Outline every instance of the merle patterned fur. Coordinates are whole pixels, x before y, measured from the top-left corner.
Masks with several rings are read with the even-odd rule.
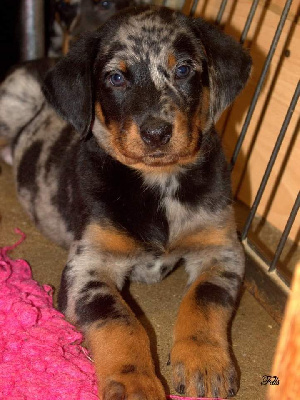
[[[20,201],[41,231],[57,243],[70,249],[67,265],[63,273],[59,297],[60,309],[85,333],[90,344],[100,382],[99,392],[104,400],[137,399],[162,400],[165,394],[154,372],[145,334],[119,293],[127,278],[148,283],[161,281],[178,263],[183,263],[188,274],[188,289],[179,311],[171,357],[174,389],[190,396],[233,396],[238,389],[238,374],[230,353],[227,331],[244,273],[244,256],[236,234],[233,217],[229,170],[214,125],[222,111],[233,102],[247,81],[251,66],[250,56],[235,41],[201,19],[193,19],[165,8],[143,7],[129,9],[113,17],[96,32],[86,34],[73,46],[71,52],[47,72],[42,91],[39,76],[43,76],[51,61],[20,66],[3,83],[0,90],[0,112],[1,134],[11,140],[11,159],[13,163]]]

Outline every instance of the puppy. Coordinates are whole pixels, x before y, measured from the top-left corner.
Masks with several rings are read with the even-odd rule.
[[[133,0],[50,0],[50,44],[48,52],[49,57],[57,57],[68,52],[70,44],[77,40],[79,35],[86,31],[91,31],[97,28],[110,17],[118,11],[134,4]]]
[[[179,310],[174,332],[174,341],[170,356],[174,389],[189,396],[231,397],[238,391],[238,374],[232,358],[227,333],[244,272],[244,255],[237,237],[233,215],[229,171],[214,124],[220,114],[236,97],[247,81],[251,65],[250,57],[238,43],[201,19],[193,19],[165,8],[145,7],[129,9],[113,17],[97,31],[83,36],[74,46],[69,54],[47,73],[42,92],[36,77],[37,71],[31,64],[16,70],[2,85],[0,121],[2,133],[12,138],[13,161],[18,193],[21,202],[39,229],[56,242],[70,249],[59,292],[59,306],[67,318],[84,332],[94,360],[99,380],[99,397],[106,400],[164,400],[164,389],[155,374],[147,334],[119,293],[127,278],[148,283],[161,281],[178,264],[184,265],[188,275],[188,287]]]

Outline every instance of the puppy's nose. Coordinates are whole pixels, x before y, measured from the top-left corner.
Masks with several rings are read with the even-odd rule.
[[[156,119],[157,120],[149,120],[144,123],[143,124],[140,129],[141,138],[146,144],[152,147],[158,147],[166,144],[169,142],[172,135],[172,125],[165,121]]]

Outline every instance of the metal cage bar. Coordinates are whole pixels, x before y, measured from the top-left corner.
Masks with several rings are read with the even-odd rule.
[[[245,41],[248,33],[254,16],[259,2],[259,0],[254,0],[252,3],[244,28],[240,38],[240,43],[243,44],[244,44]]]
[[[274,164],[281,146],[283,140],[290,121],[297,103],[299,97],[300,91],[300,82],[297,83],[296,89],[287,112],[279,134],[277,139],[269,161],[257,193],[254,202],[252,206],[242,233],[241,238],[243,240],[246,238],[250,227],[256,212],[262,196],[270,175]]]
[[[221,23],[222,17],[224,13],[228,0],[222,0],[217,16],[215,23],[218,25]]]
[[[20,14],[21,12],[21,29],[22,33],[21,46],[21,60],[24,61],[40,58],[45,56],[45,37],[44,14],[44,0],[22,0],[21,5]]]
[[[259,188],[252,206],[248,214],[246,222],[242,230],[241,239],[245,248],[246,254],[246,279],[250,287],[258,289],[252,292],[264,305],[270,314],[279,322],[282,317],[288,293],[288,282],[284,280],[283,276],[271,272],[275,270],[279,259],[287,240],[290,230],[293,225],[295,219],[299,208],[300,196],[299,193],[289,216],[283,232],[280,238],[272,260],[267,261],[267,257],[256,248],[247,237],[252,222],[271,173],[294,110],[299,96],[300,84],[298,83],[284,119]],[[273,35],[272,41],[258,80],[249,108],[231,159],[231,167],[233,168],[235,164],[250,124],[260,94],[264,84],[285,23],[293,0],[286,0],[278,23]],[[239,40],[242,46],[245,42],[257,11],[259,0],[252,0],[251,5]],[[216,25],[220,25],[226,8],[228,4],[228,0],[222,0],[215,21]],[[200,0],[191,0],[191,7],[190,15],[194,15]],[[225,119],[222,131],[224,132],[231,113],[230,109]]]
[[[287,239],[292,226],[296,217],[300,204],[300,192],[298,192],[296,199],[285,227],[281,237],[278,245],[273,259],[270,265],[268,272],[273,272],[276,268],[276,266],[281,254]]]
[[[194,15],[198,5],[199,1],[200,0],[194,0],[191,8],[190,13],[189,15],[192,16]]]
[[[253,18],[257,9],[258,3],[259,5],[259,0],[254,0],[252,3],[251,7],[246,20],[245,25],[240,38],[240,43],[243,45],[246,39],[253,20]],[[232,103],[231,105],[227,112],[222,130],[221,137],[223,137],[225,132],[232,113],[233,105]]]
[[[287,18],[292,2],[292,0],[287,0],[285,4],[284,8],[271,45],[259,80],[253,97],[250,106],[243,126],[238,140],[233,153],[230,164],[232,169],[235,164],[244,140],[251,120],[259,97],[261,91],[266,77],[275,51],[282,32],[283,27]]]

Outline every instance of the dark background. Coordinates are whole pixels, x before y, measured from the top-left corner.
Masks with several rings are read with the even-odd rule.
[[[2,79],[9,68],[19,60],[20,47],[20,8],[21,0],[0,0],[0,52],[1,56],[0,67],[0,79]]]
[[[21,31],[21,18],[20,16],[21,0],[0,0],[0,80],[2,80],[10,68],[15,64],[20,61]],[[44,0],[45,6],[46,49],[48,42],[49,35],[50,7],[51,0]]]

